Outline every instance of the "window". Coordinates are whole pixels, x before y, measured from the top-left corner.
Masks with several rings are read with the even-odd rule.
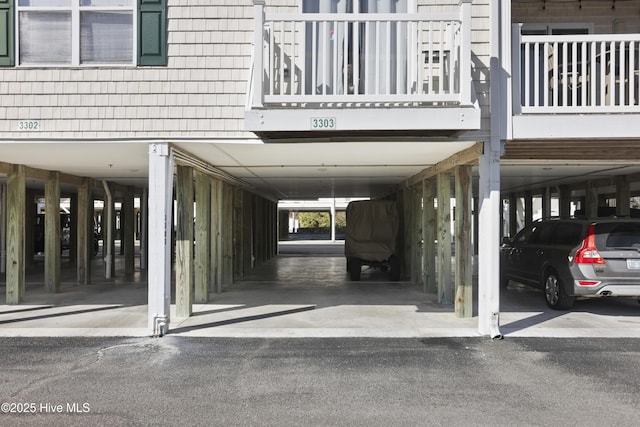
[[[166,0],[0,0],[0,66],[24,65],[51,66],[118,65],[166,65]],[[13,17],[15,4],[15,22]],[[17,27],[13,29],[14,21]]]
[[[18,0],[18,63],[22,65],[61,64],[71,65],[92,64],[134,64],[134,7],[133,0]]]

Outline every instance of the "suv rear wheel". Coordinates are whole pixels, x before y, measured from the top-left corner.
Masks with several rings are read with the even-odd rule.
[[[555,271],[550,271],[545,276],[544,285],[545,298],[548,306],[553,309],[562,310],[566,310],[571,308],[574,301],[574,297],[566,295],[565,291],[564,291],[562,282]]]

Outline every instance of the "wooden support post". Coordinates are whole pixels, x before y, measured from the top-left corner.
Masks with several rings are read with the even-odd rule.
[[[593,181],[587,181],[585,189],[585,203],[584,212],[586,217],[590,218],[594,218],[598,216],[598,198],[597,187],[595,186]]]
[[[623,217],[630,217],[630,183],[626,176],[618,176],[615,181],[616,183],[616,215]]]
[[[433,179],[425,179],[423,182],[423,208],[422,225],[423,251],[423,291],[429,293],[437,293],[436,263],[436,249],[435,242],[437,238],[436,211],[434,203],[435,195],[435,183]]]
[[[524,194],[524,224],[527,225],[531,224],[533,221],[533,195],[531,191],[526,191]]]
[[[221,180],[214,179],[211,184],[211,257],[212,261],[211,264],[213,283],[213,290],[216,294],[222,292],[223,253],[222,240],[223,196],[223,184]]]
[[[278,239],[283,241],[288,240],[289,214],[289,210],[282,210],[278,212]]]
[[[515,193],[509,193],[509,233],[510,237],[514,237],[518,230],[517,211],[517,198]]]
[[[472,233],[472,210],[471,205],[472,199],[471,176],[471,166],[464,165],[455,167],[455,196],[456,200],[455,219],[455,287],[456,291],[455,304],[455,312],[458,317],[465,318],[472,318],[473,308],[472,273],[473,268],[471,231]]]
[[[7,177],[7,255],[6,278],[6,304],[18,304],[23,301],[25,290],[25,255],[24,248],[26,217],[26,170],[24,165],[11,165],[11,170]]]
[[[222,283],[223,287],[229,286],[233,283],[234,261],[234,232],[234,189],[231,184],[223,183],[223,215],[221,224],[223,253],[223,262]],[[236,217],[240,223],[240,218]]]
[[[545,220],[546,219],[551,217],[551,199],[552,197],[551,192],[551,188],[546,186],[543,190],[542,201],[542,216]]]
[[[411,274],[410,278],[411,282],[417,285],[422,285],[422,260],[420,247],[422,218],[421,211],[421,187],[419,190],[414,187],[409,189],[411,215],[410,234]]]
[[[571,189],[566,185],[562,185],[558,187],[559,193],[559,213],[560,218],[565,219],[569,218],[571,215],[570,209],[571,205]]]
[[[195,198],[196,202],[195,235],[195,260],[194,271],[195,275],[194,284],[195,287],[194,298],[195,303],[207,303],[211,281],[211,190],[210,185],[211,177],[197,171],[195,175],[196,194]]]
[[[129,276],[133,274],[135,270],[135,228],[136,220],[134,208],[134,196],[131,188],[127,187],[123,199],[121,212],[123,213],[123,221],[121,225],[122,230],[121,235],[121,241],[124,249],[125,275]]]
[[[109,188],[107,183],[103,183],[103,186],[106,190],[107,194],[104,201],[102,228],[102,238],[103,244],[102,246],[103,256],[105,260],[105,278],[109,279],[115,276],[115,237],[116,233],[115,220],[115,203],[110,189]]]
[[[35,227],[34,227],[37,210],[36,200],[37,196],[35,192],[27,189],[25,194],[26,206],[25,216],[26,216],[24,249],[25,251],[25,269],[27,270],[35,266],[35,255],[36,251],[35,244]]]
[[[6,184],[0,184],[0,273],[5,274],[6,272],[6,259],[7,255],[6,250],[6,232],[7,210],[7,188]]]
[[[51,172],[49,178],[45,184],[45,221],[44,225],[45,237],[45,264],[44,285],[47,292],[54,293],[59,290],[60,282],[61,246],[60,197],[60,176],[59,172]]]
[[[454,300],[454,285],[452,281],[451,239],[451,215],[450,211],[451,205],[451,181],[449,173],[445,172],[437,174],[437,198],[438,202],[437,213],[437,218],[438,230],[437,234],[438,244],[437,248],[438,270],[438,300],[440,304],[453,304]]]
[[[93,202],[90,189],[89,179],[85,178],[77,188],[77,205],[76,209],[77,215],[76,227],[77,239],[77,284],[84,285],[91,283],[91,253],[93,234],[91,234],[91,241],[89,238],[89,232],[92,222]]]
[[[193,230],[194,226],[193,221],[193,204],[194,200],[193,191],[193,169],[188,166],[177,165],[176,170],[176,188],[177,210],[176,233],[176,260],[175,264],[176,288],[176,317],[189,317],[192,313],[193,289]]]

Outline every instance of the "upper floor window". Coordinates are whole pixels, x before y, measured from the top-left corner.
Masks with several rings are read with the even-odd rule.
[[[29,65],[42,64],[66,64],[70,65],[93,64],[133,64],[135,48],[134,41],[134,7],[133,0],[18,0],[18,56],[19,64]]]
[[[166,0],[0,0],[0,66],[75,66],[108,65],[167,65],[166,33]]]

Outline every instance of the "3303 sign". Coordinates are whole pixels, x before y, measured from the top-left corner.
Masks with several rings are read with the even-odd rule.
[[[314,118],[311,118],[311,130],[332,130],[336,129],[336,119],[332,117],[318,117]]]

